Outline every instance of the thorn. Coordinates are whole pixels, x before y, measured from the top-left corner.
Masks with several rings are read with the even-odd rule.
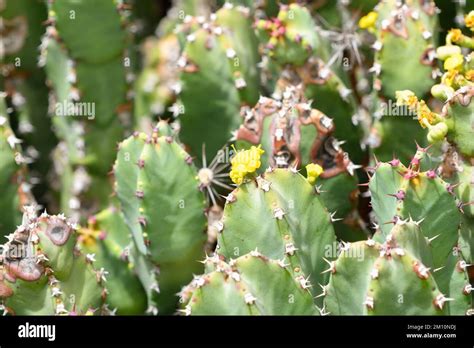
[[[413,264],[413,269],[419,278],[425,280],[429,278],[429,274],[430,268],[428,268],[421,263],[417,261],[416,260]]]
[[[424,218],[422,218],[419,220],[414,222],[418,227],[426,218],[425,216]]]
[[[93,253],[89,253],[91,254],[87,254],[86,257],[86,261],[90,263],[92,263],[96,261],[95,256],[95,254]]]
[[[321,294],[314,297],[315,299],[317,298],[326,296],[327,292],[327,290],[326,286],[324,286],[320,284],[319,283],[320,288],[321,286],[322,292]]]
[[[251,256],[256,257],[260,257],[261,255],[262,254],[258,251],[258,247],[256,247],[255,250],[251,251],[250,254]]]
[[[439,294],[435,299],[433,302],[435,306],[436,307],[441,310],[443,309],[444,305],[445,302],[449,301],[453,301],[455,299],[445,297],[443,294]]]
[[[322,185],[317,185],[319,186],[315,186],[315,190],[316,194],[319,194],[327,192],[328,191],[322,190]]]
[[[278,207],[273,210],[273,215],[276,219],[281,220],[282,220],[282,219],[285,214],[285,212],[280,208]]]
[[[382,224],[385,225],[392,224],[396,225],[399,221],[402,221],[400,217],[396,216],[394,216],[391,221],[389,221]]]
[[[285,263],[285,259],[284,258],[280,260],[278,260],[278,264],[281,268],[285,268],[290,265],[289,263]]]
[[[425,148],[421,147],[415,139],[416,148],[417,146],[417,151],[426,152],[434,145],[431,144]]]
[[[154,291],[159,294],[161,292],[159,287],[158,283],[154,282],[152,285],[151,283],[150,290]]]
[[[351,176],[354,176],[356,170],[362,168],[362,165],[357,165],[351,162],[350,162],[348,166],[347,165],[347,170]]]
[[[363,301],[363,305],[365,305],[369,308],[367,309],[373,310],[374,306],[374,298],[369,296],[366,296],[366,298],[364,302]]]
[[[375,167],[368,166],[370,167],[366,167],[365,170],[367,174],[373,173],[375,172],[377,168]]]
[[[251,305],[249,304],[253,304],[255,303],[257,299],[250,293],[246,293],[244,296],[245,303]]]
[[[430,170],[426,172],[426,174],[427,178],[432,179],[436,178],[436,172],[434,170]]]
[[[343,218],[336,218],[334,217],[337,212],[336,210],[335,212],[331,213],[330,216],[331,222],[335,222],[343,220]]]
[[[323,257],[323,260],[327,263],[328,263],[330,267],[326,270],[320,273],[323,274],[329,272],[331,272],[333,275],[336,271],[335,267],[335,263],[334,261],[330,261]]]
[[[396,194],[388,194],[388,196],[394,197],[399,201],[403,201],[405,199],[406,195],[404,191],[403,190],[399,190]]]
[[[393,158],[392,160],[388,162],[392,167],[396,167],[400,165],[400,163],[401,163],[399,159]]]
[[[375,154],[373,155],[376,166],[377,168],[379,166],[380,162],[376,156]]]
[[[285,253],[291,256],[293,256],[296,251],[299,250],[299,249],[295,247],[293,243],[289,243],[285,245]]]
[[[146,313],[148,313],[156,316],[157,314],[158,316],[158,308],[155,306],[154,305],[150,305],[146,311]]]
[[[302,288],[303,289],[307,289],[311,287],[312,287],[312,285],[309,281],[309,275],[306,279],[305,277],[301,275],[302,276],[298,276],[296,279],[299,283]]]
[[[319,308],[318,306],[315,306],[319,312],[321,316],[326,316],[330,314],[331,313],[326,311],[325,305],[324,303],[323,308]]]

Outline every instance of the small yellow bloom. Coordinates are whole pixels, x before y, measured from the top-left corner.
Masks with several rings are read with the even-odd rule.
[[[79,228],[78,233],[79,234],[78,239],[80,244],[86,246],[90,247],[94,245],[97,241],[100,231],[94,230],[94,229],[90,227],[88,228]]]
[[[364,16],[360,19],[358,24],[360,29],[370,29],[370,28],[374,29],[375,27],[378,16],[378,13],[374,11],[370,11],[366,16]]]
[[[419,102],[418,107],[417,113],[418,115],[418,120],[420,124],[423,128],[427,128],[427,123],[431,125],[436,121],[436,119],[435,115],[429,108],[423,100]]]
[[[307,176],[307,181],[311,184],[313,185],[316,181],[319,176],[324,172],[323,168],[319,165],[317,164],[311,163],[306,166]]]
[[[474,32],[474,11],[470,11],[465,17],[465,21],[466,27],[470,28],[472,32],[473,30]]]
[[[462,70],[463,65],[464,61],[464,58],[462,54],[455,54],[451,56],[444,62],[444,69],[448,71],[452,71],[453,70],[458,71]]]
[[[450,29],[448,35],[449,36],[452,42],[456,43],[460,41],[462,39],[463,35],[461,30],[459,29]]]
[[[234,149],[236,152],[235,156],[232,158],[231,163],[232,167],[229,175],[232,181],[237,184],[240,185],[243,181],[246,175],[255,172],[261,165],[261,156],[264,152],[260,144],[258,147],[254,146],[247,150],[236,151],[234,147]]]
[[[442,76],[442,83],[450,87],[454,87],[454,84],[458,73],[456,70],[452,70],[447,72]]]
[[[418,103],[418,99],[414,93],[412,91],[408,90],[404,90],[400,91],[396,91],[396,96],[397,100],[396,103],[401,106],[405,105],[410,107],[410,109],[414,109],[417,107]]]
[[[474,70],[470,69],[472,70],[467,71],[465,75],[466,79],[470,81],[474,82]]]

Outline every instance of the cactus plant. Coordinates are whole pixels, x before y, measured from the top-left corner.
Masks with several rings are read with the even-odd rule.
[[[55,154],[58,158],[55,172],[61,179],[61,210],[76,214],[81,205],[80,196],[84,197],[81,207],[89,211],[105,205],[111,188],[105,178],[110,170],[116,154],[114,145],[122,139],[124,130],[119,118],[121,110],[126,110],[127,68],[130,64],[130,57],[125,55],[126,33],[122,28],[124,21],[120,4],[110,1],[101,2],[100,6],[89,0],[81,1],[49,1],[49,26],[43,41],[41,63],[45,64],[47,75],[53,90],[53,121],[60,143]],[[85,36],[79,36],[74,33],[86,27],[89,34]],[[91,191],[102,194],[86,199]],[[94,40],[89,40],[88,35],[94,36]]]
[[[90,217],[87,226],[79,228],[78,232],[79,234],[78,240],[81,251],[86,254],[93,255],[95,259],[94,264],[97,268],[104,268],[108,273],[105,288],[109,290],[106,302],[110,309],[114,311],[118,315],[123,315],[140,314],[144,312],[147,304],[145,291],[133,269],[133,265],[130,262],[130,235],[122,214],[115,207],[111,207],[91,217]]]
[[[427,240],[421,233],[416,223],[399,220],[381,245],[373,240],[363,241],[345,245],[337,261],[331,264],[331,279],[328,286],[324,290],[327,310],[334,314],[354,314],[384,315],[393,314],[420,315],[440,315],[446,312],[448,297],[440,291],[430,271],[431,261],[430,247]]]
[[[4,1],[0,13],[2,20],[2,36],[3,50],[0,56],[0,66],[3,72],[0,78],[0,89],[6,92],[6,101],[12,109],[11,113],[16,114],[17,122],[14,126],[14,130],[18,137],[23,140],[24,157],[28,160],[31,175],[35,177],[37,182],[32,188],[39,201],[43,201],[49,188],[47,180],[48,173],[53,166],[47,155],[57,143],[51,128],[51,120],[47,117],[48,105],[48,89],[45,82],[45,73],[37,64],[37,50],[45,31],[43,23],[47,18],[47,8],[46,3],[39,1]]]
[[[323,205],[317,195],[317,190],[302,176],[293,169],[271,169],[263,174],[251,180],[246,178],[253,173],[244,176],[245,182],[240,182],[240,186],[226,197],[226,204],[222,220],[218,222],[221,232],[218,237],[217,253],[228,258],[236,258],[253,250],[257,250],[267,257],[278,260],[283,259],[288,256],[290,264],[298,275],[306,278],[309,284],[325,284],[328,276],[322,273],[326,265],[325,258],[332,257],[326,254],[328,245],[335,243],[335,236],[331,221],[331,215]],[[251,163],[259,158],[258,153],[253,155],[251,149],[240,153],[234,158],[238,161],[239,155],[244,159],[249,158]],[[233,163],[233,171],[238,169],[241,163]],[[307,211],[303,216],[302,211]]]
[[[199,187],[196,170],[192,163],[192,159],[171,136],[160,136],[157,129],[151,136],[141,133],[137,133],[121,143],[115,166],[116,191],[127,224],[130,229],[137,251],[136,258],[147,258],[143,262],[153,265],[151,269],[157,274],[151,274],[145,269],[137,270],[138,275],[143,278],[148,277],[146,287],[151,305],[166,313],[174,307],[175,295],[184,284],[189,281],[194,271],[198,273],[200,268],[197,260],[202,259],[203,251],[205,222],[204,209],[205,198]],[[161,169],[167,167],[167,172]]]
[[[93,267],[94,258],[93,254],[82,255],[76,248],[76,226],[61,215],[50,215],[43,213],[37,218],[34,207],[29,206],[23,217],[23,222],[16,231],[9,236],[9,240],[2,248],[0,283],[2,307],[6,313],[21,315],[43,315],[66,314],[70,315],[99,314],[107,309],[102,304],[107,294],[103,286],[108,272],[102,268],[97,270]]]
[[[237,131],[235,136],[237,146],[246,148],[261,143],[268,156],[262,156],[262,164],[261,168],[265,169],[269,166],[283,168],[295,167],[302,168],[311,163],[316,163],[324,169],[319,183],[322,188],[321,196],[325,204],[334,209],[330,212],[338,211],[338,217],[348,217],[357,205],[358,195],[357,178],[354,171],[359,167],[353,163],[346,152],[341,147],[341,143],[333,135],[337,129],[332,119],[316,109],[312,108],[311,104],[304,96],[301,86],[287,86],[280,100],[262,97],[253,109],[242,108],[241,113],[245,120]],[[336,229],[341,230],[343,223],[336,223]]]
[[[449,7],[440,1],[394,0],[297,2],[293,1],[201,0],[152,1],[148,0],[0,0],[0,34],[4,39],[0,48],[0,234],[8,238],[0,244],[0,306],[7,315],[172,315],[473,315],[474,196],[473,183],[474,14],[469,3]]]
[[[253,31],[248,13],[240,8],[230,5],[225,6],[213,15],[210,20],[202,22],[200,18],[190,19],[190,23],[184,23],[183,31],[186,42],[179,62],[180,68],[180,90],[179,101],[182,106],[182,113],[180,120],[182,126],[181,135],[182,141],[189,146],[194,154],[199,154],[202,144],[206,143],[206,154],[208,158],[214,157],[221,148],[231,137],[231,131],[237,127],[240,122],[239,111],[242,104],[252,105],[258,100],[260,80],[258,65],[257,39]],[[209,95],[213,95],[214,99],[205,104],[201,103]],[[227,100],[223,105],[220,100]],[[204,119],[201,114],[207,115]]]
[[[239,315],[313,315],[317,313],[310,291],[306,288],[301,286],[306,280],[302,278],[302,283],[293,278],[291,267],[283,262],[269,259],[256,252],[252,252],[231,261],[229,265],[216,256],[205,261],[214,270],[204,275],[195,277],[189,286],[185,287],[181,292],[181,301],[184,307],[181,311],[187,315],[220,315],[224,314]]]

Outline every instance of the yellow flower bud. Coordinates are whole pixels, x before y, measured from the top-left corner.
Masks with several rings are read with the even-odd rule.
[[[307,181],[311,184],[313,185],[316,181],[319,176],[324,172],[323,168],[319,165],[317,164],[311,163],[306,166],[307,176]]]
[[[371,11],[366,15],[362,17],[359,21],[358,26],[359,24],[359,28],[364,29],[375,28],[376,22],[378,17],[378,13],[373,11]]]
[[[446,46],[441,46],[437,48],[436,52],[438,59],[443,60],[443,61],[447,59],[451,56],[457,54],[461,54],[462,52],[461,47],[460,47],[456,45],[444,45]]]
[[[445,122],[441,122],[431,127],[429,132],[428,133],[427,137],[429,142],[432,143],[443,140],[447,134],[448,132],[448,127]]]
[[[467,71],[465,75],[466,79],[470,81],[474,82],[474,70],[470,69],[472,70]]]
[[[435,115],[429,108],[423,100],[419,102],[417,112],[418,116],[418,120],[420,124],[423,128],[426,128],[428,124],[429,125],[433,124],[436,120],[436,116]]]
[[[253,173],[261,166],[261,156],[265,151],[261,149],[261,145],[257,146],[259,147],[253,146],[248,150],[236,151],[234,147],[234,149],[236,152],[235,156],[232,158],[231,163],[232,167],[229,176],[233,182],[239,185],[243,182],[246,175]]]
[[[451,29],[448,34],[448,38],[449,37],[451,41],[455,43],[460,41],[462,39],[463,35],[461,30],[459,29]]]
[[[464,58],[462,54],[455,54],[446,59],[444,63],[444,69],[449,71],[453,70],[460,71],[462,68],[464,62]]]
[[[401,106],[405,105],[410,107],[411,108],[415,108],[418,103],[418,99],[412,91],[408,90],[404,90],[400,91],[396,91],[396,96],[397,100],[396,103]]]
[[[470,11],[465,17],[465,21],[466,27],[470,28],[472,32],[473,30],[474,32],[474,11]]]

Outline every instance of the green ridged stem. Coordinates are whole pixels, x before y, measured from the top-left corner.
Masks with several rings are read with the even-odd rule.
[[[241,105],[252,105],[258,100],[260,87],[258,45],[257,39],[253,31],[249,14],[237,7],[227,6],[215,13],[215,21],[206,22],[210,29],[203,29],[201,24],[192,22],[185,27],[182,34],[186,36],[183,45],[183,51],[180,61],[180,75],[181,91],[179,95],[179,103],[174,107],[182,107],[179,117],[182,126],[181,133],[181,140],[188,146],[193,154],[199,155],[203,144],[206,144],[206,158],[213,158],[222,147],[231,137],[231,132],[242,122],[239,114]]]
[[[146,294],[140,281],[129,262],[129,258],[131,238],[128,227],[121,212],[114,207],[110,207],[89,218],[89,227],[79,229],[80,235],[80,245],[83,252],[89,254],[94,254],[96,260],[94,266],[108,270],[107,281],[104,285],[108,291],[107,302],[106,302],[111,310],[115,310],[117,315],[140,315],[146,312],[147,306]]]
[[[323,205],[314,188],[297,172],[287,169],[272,169],[256,179],[241,185],[228,196],[220,228],[221,232],[218,237],[217,253],[228,258],[235,258],[255,250],[269,258],[280,260],[289,257],[289,262],[294,269],[296,276],[304,276],[312,286],[311,290],[315,296],[318,291],[318,284],[326,284],[328,279],[327,268],[327,264],[324,258],[329,259],[336,256],[331,252],[336,240],[329,213]],[[319,297],[316,301],[319,305],[322,301]]]
[[[191,283],[181,291],[182,312],[188,315],[315,315],[317,311],[313,303],[312,296],[309,290],[302,287],[299,280],[293,278],[293,273],[289,265],[283,265],[279,262],[251,252],[227,263],[223,262],[217,257],[206,259],[206,263],[215,263],[211,266],[216,270],[200,276],[196,276]]]
[[[430,270],[431,252],[428,242],[414,222],[398,222],[381,245],[373,240],[363,241],[344,245],[338,259],[331,264],[332,274],[328,285],[324,290],[325,296],[325,306],[328,312],[335,315],[440,315],[448,313],[446,302],[448,297],[441,293]]]
[[[115,166],[116,192],[127,224],[131,231],[136,250],[133,254],[133,263],[140,268],[136,271],[145,284],[150,306],[156,306],[161,313],[171,313],[178,298],[174,296],[183,285],[190,281],[193,273],[199,273],[202,268],[197,261],[202,258],[205,239],[204,231],[206,222],[204,214],[205,204],[205,197],[198,187],[197,172],[184,149],[169,136],[159,136],[158,132],[149,136],[137,133],[121,143]],[[150,271],[159,270],[158,274],[150,275]]]

